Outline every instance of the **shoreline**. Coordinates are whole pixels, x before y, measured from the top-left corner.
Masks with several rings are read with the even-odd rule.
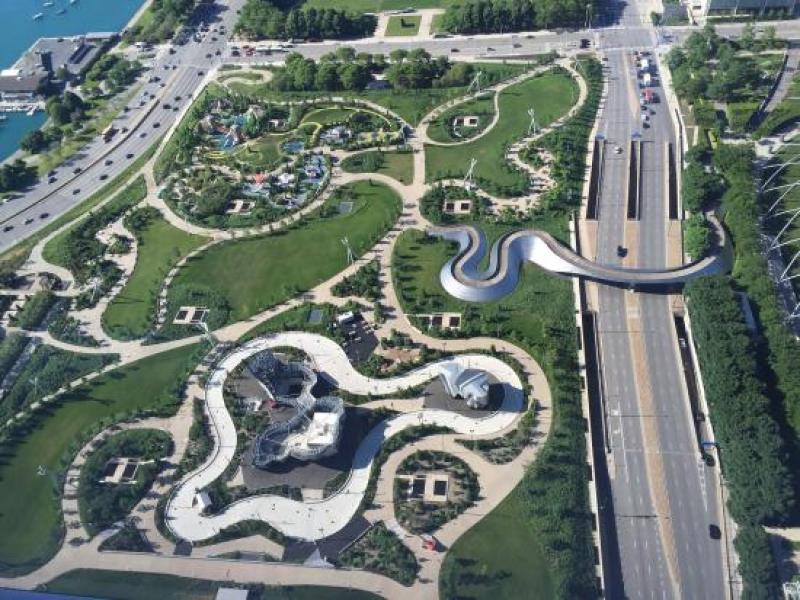
[[[131,27],[141,18],[145,11],[149,9],[154,0],[144,0],[142,4],[123,27],[117,31],[117,35],[121,38],[107,50],[111,52],[119,48],[121,41],[122,32]],[[15,151],[7,157],[1,160],[0,165],[10,164],[18,159],[29,159],[32,157],[21,149],[18,145]],[[38,41],[37,39],[28,48],[15,62],[11,68],[14,68]],[[48,118],[37,130],[44,130],[51,120]]]
[[[119,30],[118,34],[121,35],[123,31],[124,31],[134,26],[135,24],[148,9],[149,9],[153,2],[153,0],[145,0],[142,4],[132,16],[126,24]]]

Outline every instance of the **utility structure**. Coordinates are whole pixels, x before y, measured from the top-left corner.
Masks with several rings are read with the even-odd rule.
[[[463,181],[463,186],[467,191],[471,191],[475,188],[474,173],[475,166],[477,165],[477,160],[473,157],[470,161],[470,165],[466,174]]]
[[[475,75],[472,80],[468,87],[468,93],[475,91],[480,92],[482,88],[481,83],[483,73],[480,69]]]
[[[348,236],[341,239],[342,244],[346,250],[346,254],[347,264],[350,265],[354,263],[354,257],[351,246],[350,247]]]
[[[528,130],[528,135],[536,135],[538,132],[538,127],[535,116],[535,111],[534,107],[530,107],[527,112],[530,118]]]

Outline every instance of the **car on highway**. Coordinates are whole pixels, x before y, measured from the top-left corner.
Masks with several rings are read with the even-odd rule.
[[[220,56],[222,52],[220,51],[222,50],[218,49],[215,51],[215,55],[218,56]]]
[[[452,53],[456,53],[459,52],[459,49],[454,47],[450,49],[451,54]]]
[[[48,212],[44,212],[39,215],[40,220],[41,219],[45,219],[49,218],[50,214]]]
[[[176,103],[177,102],[180,102],[182,98],[182,96],[178,95],[176,95],[174,99]]]
[[[112,159],[107,159],[104,162],[104,164],[105,166],[109,166],[114,163]]]
[[[199,70],[197,74],[198,76],[202,76],[204,75],[204,71],[200,70]]]
[[[212,58],[212,54],[211,53],[207,53],[205,56],[206,59],[210,59]]]
[[[144,131],[142,131],[139,135],[140,138],[145,138],[147,135],[148,134]]]
[[[3,228],[3,232],[8,232],[12,230],[13,230],[14,226],[10,224],[9,225],[5,225]]]
[[[132,159],[134,155],[133,153],[130,153],[126,154],[126,159]]]
[[[51,184],[57,181],[57,178],[55,177],[49,177],[48,179],[48,183]]]
[[[160,122],[154,122],[153,124],[153,128],[159,128],[160,126]]]
[[[614,149],[614,153],[617,154],[621,154],[622,152],[623,151],[621,146],[616,146]]]
[[[29,217],[24,220],[24,225],[28,225],[34,222],[34,219]]]
[[[717,540],[721,539],[721,532],[720,528],[716,525],[714,524],[710,524],[709,527],[709,534],[712,540]]]
[[[80,189],[78,188],[76,188],[72,190],[72,194],[75,195],[79,194],[80,193]]]
[[[171,109],[171,105],[169,103],[166,103],[162,105],[164,110],[169,110]]]
[[[102,181],[106,180],[108,178],[108,174],[104,173],[99,176],[99,180]]]
[[[73,169],[73,174],[79,174],[82,170],[82,168],[78,166]]]

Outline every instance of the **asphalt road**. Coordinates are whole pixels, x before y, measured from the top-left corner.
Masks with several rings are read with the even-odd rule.
[[[720,543],[709,539],[708,524],[718,522],[714,469],[700,465],[674,336],[669,296],[638,295],[644,350],[632,347],[627,292],[603,286],[599,290],[599,338],[612,449],[609,462],[623,582],[609,582],[609,597],[652,598],[724,598],[724,583]],[[507,34],[415,41],[402,40],[353,42],[358,51],[389,53],[392,49],[421,47],[433,54],[468,60],[502,56],[519,57],[553,50],[575,51],[581,38],[588,38],[609,56],[609,88],[600,131],[613,143],[626,148],[633,132],[642,131],[645,143],[643,194],[638,264],[654,268],[665,264],[665,211],[663,143],[673,135],[664,104],[657,105],[651,129],[640,129],[630,50],[683,39],[691,29],[683,27],[656,31],[645,23],[648,12],[633,5],[616,14],[613,6],[607,19],[617,19],[617,26],[563,34]],[[140,107],[138,99],[132,102],[133,110],[118,119],[118,125],[131,128],[125,139],[105,143],[97,139],[68,164],[58,168],[54,184],[45,179],[20,197],[0,207],[0,229],[13,224],[12,230],[0,233],[0,251],[4,251],[88,197],[138,157],[170,126],[198,89],[203,79],[199,72],[209,70],[222,59],[215,56],[217,48],[230,61],[228,43],[221,38],[214,42],[209,36],[199,43],[191,41],[171,56],[165,50],[156,58],[153,72],[165,81],[145,85],[142,92],[153,93],[160,103],[147,115],[152,99]],[[624,244],[627,155],[607,154],[599,208],[598,255],[601,262],[618,262],[616,247]],[[220,8],[218,19],[232,31],[242,0],[231,0]],[[644,360],[651,410],[642,406],[642,387],[636,383],[635,359]],[[311,59],[334,50],[340,43],[305,44],[295,49]],[[779,35],[795,39],[800,36],[800,25],[795,22],[775,22]],[[670,573],[664,530],[669,530],[675,552],[675,573]],[[267,57],[239,58],[238,62],[281,61],[283,53]],[[722,34],[735,34],[742,25],[718,26]],[[645,434],[655,430],[657,442]],[[164,65],[177,65],[177,69],[164,70]],[[83,170],[77,175],[72,172],[78,165]],[[179,110],[163,108],[167,102]]]
[[[599,285],[598,331],[611,452],[608,458],[623,582],[607,581],[608,597],[651,598],[721,598],[725,596],[721,542],[709,538],[709,524],[718,524],[716,474],[700,462],[678,351],[669,296],[634,294],[618,289]],[[612,144],[622,146],[623,154],[607,153],[599,205],[598,261],[618,264],[617,246],[625,246],[628,149],[632,134],[642,134],[642,198],[638,245],[628,250],[637,253],[637,266],[653,268],[666,266],[666,141],[675,141],[663,90],[648,129],[641,126],[634,60],[629,50],[608,51],[608,96],[599,129]],[[631,331],[641,331],[641,341],[637,343]]]

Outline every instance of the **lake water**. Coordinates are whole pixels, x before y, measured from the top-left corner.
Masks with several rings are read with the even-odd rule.
[[[0,68],[8,68],[40,37],[64,37],[90,32],[115,32],[122,29],[142,4],[144,0],[78,0],[72,5],[68,0],[0,0]],[[28,132],[41,126],[45,119],[43,113],[32,117],[17,113],[6,113],[8,119],[0,124],[0,161],[16,151],[20,139]],[[34,21],[32,16],[43,12],[43,18]],[[66,12],[61,15],[55,14],[63,8]],[[53,6],[43,6],[51,1]]]

